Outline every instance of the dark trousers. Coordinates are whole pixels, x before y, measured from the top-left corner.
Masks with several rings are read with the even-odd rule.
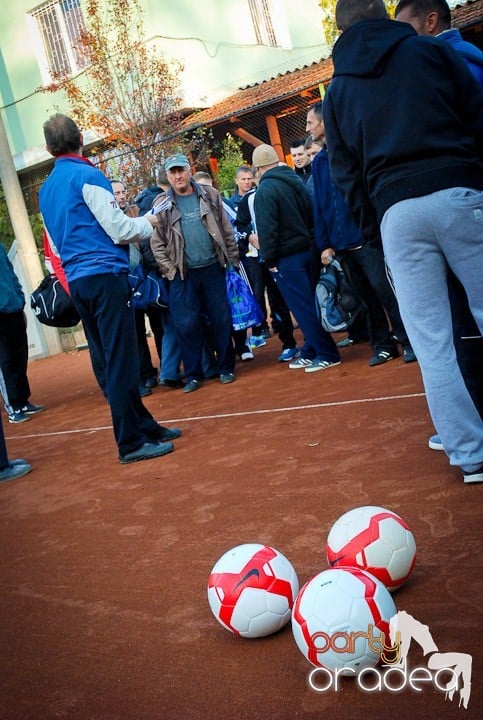
[[[3,425],[2,419],[0,414],[0,470],[7,468],[9,463],[4,434]]]
[[[149,315],[148,311],[138,310],[134,311],[135,317],[136,331],[140,364],[140,380],[143,384],[148,379],[157,377],[157,370],[153,365],[150,351],[146,335],[145,315],[148,315],[150,321],[150,325],[154,335],[157,349],[161,363],[161,347],[163,331],[162,325],[161,308],[159,310],[155,309]]]
[[[309,250],[279,259],[278,272],[273,272],[272,275],[284,298],[288,307],[294,315],[305,337],[305,343],[301,353],[303,357],[312,359],[317,358],[331,362],[337,362],[340,358],[337,347],[331,335],[323,329],[316,314],[315,303],[315,282],[312,271],[312,251]]]
[[[270,308],[271,322],[273,331],[277,333],[284,349],[292,349],[296,347],[296,342],[293,333],[294,328],[290,311],[285,300],[270,271],[264,262],[261,266]]]
[[[384,256],[381,250],[373,246],[366,245],[358,249],[344,251],[340,253],[349,268],[354,283],[362,298],[367,305],[371,343],[377,351],[393,349],[395,344],[392,335],[396,336],[399,342],[405,344],[409,342],[402,322],[396,297],[387,277]],[[390,330],[386,314],[389,318],[392,328]]]
[[[121,456],[138,448],[145,442],[159,439],[162,430],[142,403],[139,393],[139,363],[134,316],[134,311],[130,305],[131,291],[126,272],[118,275],[112,274],[103,274],[82,278],[71,282],[70,287],[72,298],[82,320],[83,326],[89,346],[93,348],[93,354],[103,364],[105,375],[105,386],[113,423],[114,434]]]
[[[7,397],[3,399],[7,408],[18,410],[27,404],[31,393],[27,376],[28,354],[28,344],[24,312],[22,310],[12,313],[0,313],[0,366],[4,379]]]
[[[449,296],[451,308],[455,347],[458,363],[465,383],[478,412],[483,420],[483,339],[470,310],[465,290],[452,271],[448,267],[448,275],[447,279]]]
[[[284,349],[297,347],[293,334],[293,324],[288,307],[270,272],[265,263],[260,262],[258,258],[245,258],[242,261],[256,299],[262,311],[265,321],[263,325],[267,326],[267,310],[265,296],[266,291],[270,308],[272,330],[278,334]],[[262,331],[262,326],[255,326],[252,331],[254,335],[260,335]]]
[[[217,262],[206,267],[189,269],[184,281],[180,277],[179,271],[171,282],[169,292],[169,309],[176,331],[187,380],[203,378],[202,355],[205,338],[204,326],[202,316],[206,316],[210,330],[212,347],[216,351],[219,374],[233,373],[235,362],[235,354],[231,337],[232,330],[231,315],[227,297],[225,271]]]

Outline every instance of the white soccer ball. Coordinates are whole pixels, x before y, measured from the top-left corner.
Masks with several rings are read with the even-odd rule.
[[[348,511],[336,521],[329,532],[326,549],[328,562],[331,567],[355,566],[368,571],[382,582],[391,592],[397,589],[407,580],[415,565],[416,559],[416,545],[414,537],[406,522],[398,515],[390,510],[376,506],[362,506]]]
[[[397,611],[391,595],[382,583],[368,573],[357,568],[326,569],[307,582],[300,591],[296,599],[292,615],[292,631],[298,648],[311,664],[341,674],[354,674],[360,670],[376,666],[380,659],[383,641],[389,647],[389,621]]]
[[[235,634],[248,638],[262,637],[274,633],[287,624],[290,619],[292,607],[299,588],[298,578],[292,565],[284,555],[272,547],[260,544],[245,544],[234,547],[224,554],[213,567],[208,580],[208,601],[213,614],[223,627]]]

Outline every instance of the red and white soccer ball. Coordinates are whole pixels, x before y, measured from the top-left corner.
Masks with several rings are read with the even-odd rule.
[[[335,522],[329,533],[327,543],[327,560],[331,567],[342,567],[353,566],[366,570],[380,580],[391,592],[397,589],[407,580],[413,569],[416,561],[416,545],[414,537],[406,522],[394,512],[378,506],[362,506],[348,511]]]
[[[297,646],[304,656],[314,665],[342,675],[354,674],[360,670],[377,666],[380,659],[382,644],[390,645],[389,632],[389,621],[397,612],[391,595],[382,583],[368,573],[357,568],[326,569],[307,582],[298,593],[292,614],[292,630]]]
[[[212,612],[221,625],[233,633],[248,638],[262,637],[276,632],[289,622],[293,605],[299,589],[298,578],[292,565],[286,557],[274,548],[260,544],[244,544],[235,547],[224,554],[213,567],[208,582],[208,599]]]

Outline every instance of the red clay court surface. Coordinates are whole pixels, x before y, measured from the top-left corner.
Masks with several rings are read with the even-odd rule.
[[[225,387],[214,379],[192,394],[160,387],[144,401],[159,421],[184,429],[173,454],[160,459],[123,466],[118,463],[108,409],[94,381],[86,351],[31,362],[29,372],[33,401],[46,404],[47,411],[18,426],[4,424],[10,457],[26,457],[34,470],[23,478],[0,486],[2,569],[0,717],[4,720],[320,720],[482,718],[482,556],[481,485],[465,486],[458,470],[449,466],[444,453],[428,450],[427,440],[432,431],[417,363],[406,365],[399,359],[377,368],[368,368],[369,347],[363,344],[342,351],[343,365],[311,375],[275,362],[281,347],[276,336],[257,352],[255,362],[237,364],[238,381]],[[349,508],[366,504],[386,506],[404,517],[416,536],[418,563],[408,583],[393,595],[397,606],[428,626],[441,652],[467,652],[473,656],[472,691],[468,709],[458,708],[458,696],[451,703],[430,683],[420,691],[365,693],[347,678],[339,692],[314,693],[307,685],[310,666],[297,649],[289,626],[276,635],[258,640],[241,640],[225,630],[213,619],[206,597],[207,576],[217,559],[229,548],[249,541],[271,544],[292,560],[301,584],[326,567],[325,542],[332,523]],[[427,666],[418,645],[410,647],[410,667]]]

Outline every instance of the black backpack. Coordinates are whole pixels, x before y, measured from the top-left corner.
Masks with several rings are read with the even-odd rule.
[[[358,316],[365,311],[365,307],[350,281],[339,260],[334,258],[330,264],[322,266],[319,280],[316,289],[316,310],[320,321],[324,329],[329,332],[347,331]]]

